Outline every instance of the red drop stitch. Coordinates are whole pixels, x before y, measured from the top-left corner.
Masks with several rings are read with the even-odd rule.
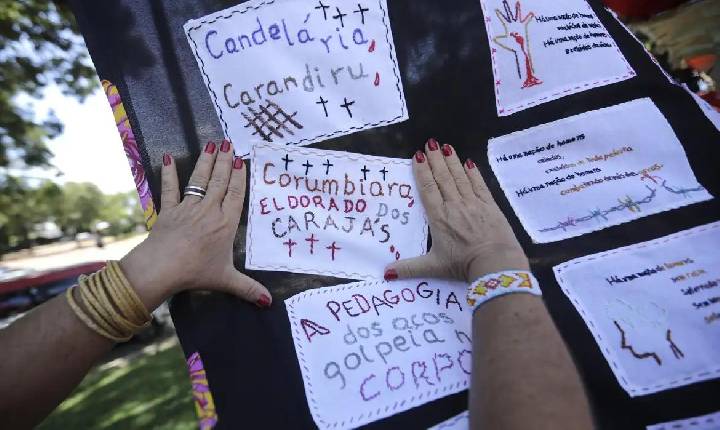
[[[373,82],[376,87],[380,85],[380,77],[379,72],[376,72],[375,77],[375,78],[374,82]]]
[[[367,51],[371,53],[374,52],[376,45],[376,41],[373,39]]]

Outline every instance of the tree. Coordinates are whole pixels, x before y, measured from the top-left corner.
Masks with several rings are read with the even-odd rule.
[[[0,0],[0,167],[48,166],[51,155],[46,145],[47,139],[57,136],[62,130],[62,125],[51,115],[46,119],[38,119],[32,111],[23,108],[20,104],[23,96],[39,97],[47,86],[54,83],[66,94],[82,99],[99,87],[84,44],[77,33],[77,26],[73,16],[65,4],[44,0]]]
[[[104,196],[100,190],[94,184],[88,183],[66,183],[63,189],[63,197],[62,208],[60,211],[57,222],[65,233],[73,234],[79,232],[88,232],[94,230],[95,223],[99,221],[104,201]]]

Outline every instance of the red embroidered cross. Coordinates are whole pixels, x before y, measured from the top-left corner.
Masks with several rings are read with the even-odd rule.
[[[336,242],[335,241],[330,245],[325,248],[331,250],[331,258],[333,262],[335,258],[335,253],[337,250],[341,250],[342,248],[336,246]]]
[[[291,259],[292,255],[292,247],[298,244],[290,238],[287,240],[289,241],[283,242],[283,244],[288,246],[288,255]]]
[[[313,254],[314,252],[314,243],[319,241],[319,240],[314,238],[314,234],[310,234],[312,235],[304,240],[310,243],[310,254]]]

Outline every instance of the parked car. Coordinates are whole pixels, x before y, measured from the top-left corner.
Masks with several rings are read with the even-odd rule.
[[[104,267],[106,263],[97,261],[42,272],[10,271],[3,269],[0,279],[0,330],[8,325],[25,312],[63,293],[77,283],[77,278],[83,274],[91,274]],[[166,307],[161,306],[157,311],[153,313],[154,317],[150,328],[138,334],[139,339],[145,340],[162,332],[169,318],[169,314]]]

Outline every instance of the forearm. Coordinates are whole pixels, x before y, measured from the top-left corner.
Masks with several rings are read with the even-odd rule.
[[[552,429],[563,428],[588,429],[593,427],[588,403],[575,366],[541,299],[528,294],[510,294],[493,299],[476,311],[473,318],[473,363],[470,405],[471,428],[488,429]]]
[[[63,294],[38,307],[10,326],[0,332],[0,351],[4,352],[0,365],[0,378],[3,382],[3,393],[0,397],[0,414],[8,428],[19,429],[31,428],[45,418],[79,383],[95,362],[112,348],[113,343],[92,331],[77,318],[68,304]]]

